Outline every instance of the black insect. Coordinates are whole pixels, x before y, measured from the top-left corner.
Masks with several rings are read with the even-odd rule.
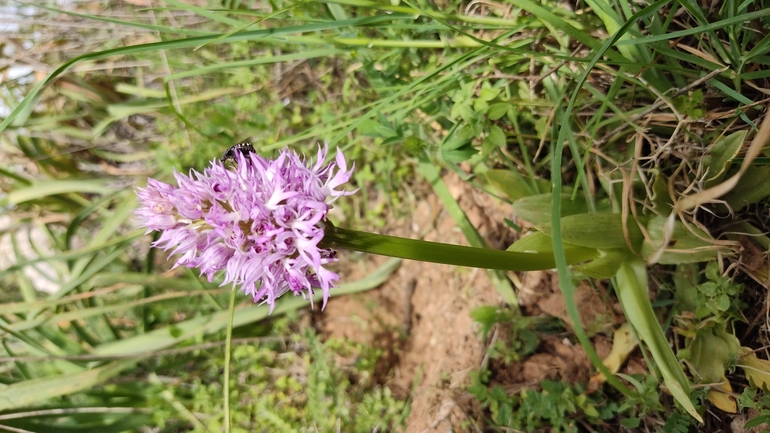
[[[245,154],[256,152],[253,146],[250,142],[243,142],[234,145],[227,149],[222,156],[221,159],[222,162],[230,161],[234,163],[236,162],[236,151]]]

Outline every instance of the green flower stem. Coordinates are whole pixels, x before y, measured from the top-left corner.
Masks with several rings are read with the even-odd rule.
[[[325,248],[350,250],[387,256],[443,264],[510,271],[526,271],[552,269],[555,265],[552,252],[542,253],[527,253],[495,250],[417,240],[345,229],[327,225],[324,237],[319,246]],[[598,251],[590,249],[580,249],[567,253],[567,264],[574,264],[593,259],[599,255]]]

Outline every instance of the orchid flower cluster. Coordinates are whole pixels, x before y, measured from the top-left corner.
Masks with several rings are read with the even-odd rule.
[[[149,178],[146,188],[136,189],[142,206],[135,212],[149,232],[163,231],[153,245],[178,255],[175,266],[183,265],[190,268],[197,268],[212,282],[215,272],[225,270],[223,285],[234,284],[257,302],[267,303],[272,313],[277,298],[289,291],[311,299],[315,288],[323,290],[323,306],[340,276],[326,268],[329,263],[337,261],[335,251],[318,246],[324,235],[324,227],[331,204],[338,198],[356,192],[337,189],[351,178],[353,167],[349,171],[344,155],[338,150],[335,161],[324,166],[328,148],[320,147],[314,165],[290,150],[282,150],[276,159],[270,160],[251,152],[234,152],[233,167],[216,159],[201,173],[192,170],[189,175],[174,172],[178,187]]]
[[[315,287],[322,290],[324,307],[339,276],[325,266],[336,261],[336,248],[420,261],[510,271],[547,270],[556,266],[551,251],[537,252],[503,251],[432,242],[358,231],[335,226],[327,219],[331,204],[340,197],[356,193],[339,189],[352,176],[353,168],[349,170],[344,155],[338,150],[334,162],[323,165],[329,149],[325,146],[320,148],[314,164],[287,149],[281,151],[276,159],[270,160],[259,156],[247,142],[229,148],[222,160],[214,160],[201,174],[192,170],[188,176],[175,171],[177,187],[149,178],[146,188],[136,189],[142,206],[135,212],[149,231],[163,232],[153,245],[178,255],[175,266],[198,268],[211,282],[218,271],[225,271],[223,286],[232,283],[258,302],[269,304],[272,313],[277,298],[290,291],[312,301]],[[597,250],[583,248],[565,251],[567,264],[579,263],[598,258]]]

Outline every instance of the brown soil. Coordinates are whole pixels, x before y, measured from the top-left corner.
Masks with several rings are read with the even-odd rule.
[[[480,411],[474,399],[465,392],[470,380],[470,373],[481,368],[487,345],[470,316],[470,311],[479,306],[503,304],[502,298],[494,288],[485,270],[464,268],[409,261],[404,261],[392,278],[380,288],[355,296],[332,298],[318,324],[325,336],[372,344],[385,350],[376,372],[383,375],[381,381],[399,397],[410,398],[412,402],[407,432],[478,431]],[[518,363],[491,362],[492,380],[511,392],[536,387],[540,380],[568,378],[572,381],[587,381],[591,374],[591,365],[583,349],[564,335],[560,337],[550,337],[541,342],[536,354]],[[513,216],[510,208],[471,188],[451,173],[444,180],[474,225],[491,245],[498,247],[511,242],[511,230],[498,223]],[[463,236],[434,195],[417,204],[412,221],[390,224],[387,234],[414,238],[427,231],[426,240],[468,245]],[[568,321],[564,308],[564,301],[557,287],[558,279],[552,272],[532,272],[518,275],[520,304],[527,315],[547,314]],[[602,292],[583,286],[576,295],[587,329],[597,332],[623,320],[618,306],[609,304]],[[348,262],[349,269],[343,270],[343,280],[356,280],[383,262],[382,258],[368,257],[357,263]],[[600,356],[607,355],[611,346],[611,338],[597,337],[596,346]]]

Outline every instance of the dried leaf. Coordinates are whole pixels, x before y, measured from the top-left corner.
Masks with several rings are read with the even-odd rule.
[[[707,394],[707,398],[714,406],[723,411],[729,413],[738,413],[737,402],[734,396],[731,394],[733,391],[730,383],[724,375],[720,384],[713,387]]]
[[[770,361],[761,359],[756,356],[751,349],[746,348],[742,348],[746,354],[740,358],[737,365],[743,369],[746,376],[752,384],[758,388],[763,389],[770,389]]]
[[[612,349],[608,355],[603,361],[603,363],[611,373],[617,373],[630,354],[638,346],[638,341],[634,335],[631,326],[629,322],[624,322],[614,333]],[[596,384],[606,382],[606,377],[600,372],[591,379],[591,384]]]

